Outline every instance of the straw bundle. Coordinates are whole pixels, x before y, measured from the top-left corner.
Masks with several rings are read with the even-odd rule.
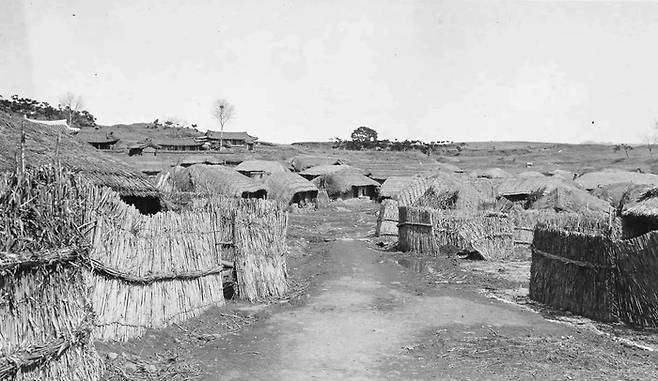
[[[599,235],[588,235],[581,233],[538,227],[534,234],[529,295],[533,300],[561,309],[565,309],[584,316],[605,321],[613,321],[616,314],[614,287],[616,275],[613,269],[615,261],[610,249],[612,243],[610,239]]]
[[[264,298],[282,296],[287,290],[287,271],[285,254],[287,250],[285,242],[287,227],[287,216],[282,205],[263,200],[242,200],[236,212],[235,231],[235,241],[237,246],[235,262],[240,297],[252,301]]]
[[[82,230],[84,222],[84,198],[89,188],[76,178],[52,168],[44,168],[15,175],[5,175],[0,178],[0,294],[0,379],[27,380],[98,380],[103,370],[103,365],[93,346],[92,329],[93,319],[82,264],[86,262]]]
[[[435,255],[439,253],[439,249],[433,231],[432,209],[424,208],[401,206],[399,209],[399,232],[398,249],[402,251],[409,251],[421,253],[426,253]]]
[[[91,256],[93,271],[90,281],[93,286],[93,307],[99,317],[97,333],[101,340],[125,340],[143,334],[147,328],[158,328],[196,316],[210,306],[224,304],[222,284],[222,257],[224,252],[230,250],[232,234],[232,220],[230,211],[224,210],[184,211],[179,214],[171,212],[161,213],[151,216],[142,215],[135,209],[120,202],[115,193],[108,189],[91,191],[88,221],[98,221],[89,236],[92,245]]]
[[[386,199],[381,202],[381,204],[376,227],[376,236],[398,236],[398,222],[399,218],[398,201],[390,199]]]

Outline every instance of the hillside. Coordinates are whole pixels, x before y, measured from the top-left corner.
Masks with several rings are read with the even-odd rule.
[[[130,124],[120,124],[109,126],[99,126],[81,129],[82,133],[93,131],[101,134],[110,132],[120,139],[116,149],[122,149],[139,141],[143,141],[147,138],[164,138],[187,137],[195,137],[203,134],[199,130],[188,128],[158,126],[154,128],[152,123],[134,123]]]

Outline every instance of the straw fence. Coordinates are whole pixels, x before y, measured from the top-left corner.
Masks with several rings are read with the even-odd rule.
[[[531,256],[529,251],[535,228],[539,224],[552,227],[592,233],[604,232],[613,237],[619,236],[620,228],[618,221],[614,223],[597,215],[584,215],[572,213],[560,213],[549,211],[513,211],[509,213],[499,213],[471,210],[447,210],[412,207],[400,207],[399,231],[399,246],[405,251],[427,252],[435,254],[439,252],[441,247],[450,246],[461,249],[478,251],[484,259],[501,260],[516,258],[519,250],[528,249],[523,255]],[[430,244],[428,240],[434,240],[436,244]],[[427,225],[432,225],[429,230]]]
[[[391,199],[384,199],[381,203],[376,226],[376,236],[398,236],[398,222],[399,218],[398,201]]]
[[[103,365],[93,346],[92,330],[94,318],[84,277],[85,253],[81,232],[84,227],[83,201],[88,189],[71,176],[63,176],[58,169],[46,168],[15,174],[7,174],[0,177],[0,284],[0,379],[27,380],[99,380],[103,370]]]
[[[230,276],[234,267],[237,274],[239,297],[250,300],[281,295],[287,290],[285,260],[285,236],[287,217],[281,205],[259,200],[246,200],[215,198],[176,213],[170,212],[147,216],[138,213],[135,209],[120,202],[114,193],[107,189],[95,189],[90,194],[91,211],[87,220],[96,222],[94,229],[89,233],[93,271],[90,281],[93,285],[93,306],[99,317],[97,336],[103,340],[124,340],[142,335],[147,328],[159,328],[197,316],[209,307],[224,304],[223,278]]]
[[[116,194],[107,188],[100,189],[96,188],[89,194],[90,210],[87,221],[96,221],[94,228],[89,234],[93,271],[90,282],[93,286],[93,306],[98,315],[97,337],[102,340],[123,340],[143,334],[147,328],[159,328],[196,316],[212,305],[224,305],[222,282],[222,255],[233,243],[226,236],[232,225],[232,219],[226,217],[223,209],[213,213],[209,211],[186,211],[179,213],[167,212],[149,216],[142,215],[135,209],[119,201]]]
[[[569,231],[540,226],[536,229],[533,243],[530,288],[530,298],[554,307],[571,311],[578,314],[600,320],[609,321],[619,320],[635,326],[648,327],[658,327],[658,232],[652,232],[639,237],[626,240],[613,239],[605,230],[600,233]]]
[[[399,246],[405,251],[425,252],[435,254],[439,253],[442,247],[448,246],[477,251],[485,259],[504,259],[510,257],[513,253],[513,226],[508,216],[478,211],[440,210],[410,207],[400,207],[400,227]]]

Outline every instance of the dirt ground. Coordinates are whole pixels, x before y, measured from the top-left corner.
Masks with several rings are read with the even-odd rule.
[[[658,379],[658,351],[658,333],[633,331],[621,326],[605,325],[543,308],[527,300],[529,262],[509,263],[430,258],[394,251],[388,243],[372,238],[377,207],[374,203],[354,201],[332,204],[328,208],[313,212],[303,211],[290,217],[289,236],[291,250],[289,260],[291,291],[286,299],[255,305],[230,301],[225,308],[215,308],[190,321],[146,334],[143,338],[123,344],[98,345],[108,364],[107,379],[216,380],[409,380],[574,379]]]

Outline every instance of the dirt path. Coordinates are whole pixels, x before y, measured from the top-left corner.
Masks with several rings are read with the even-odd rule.
[[[537,314],[448,286],[434,287],[419,283],[419,274],[409,273],[382,257],[381,253],[369,248],[361,241],[337,241],[328,244],[322,265],[324,274],[317,278],[304,305],[297,308],[283,308],[238,334],[214,341],[199,349],[195,357],[205,359],[206,380],[263,380],[352,379],[395,380],[418,379],[506,379],[510,377],[536,377],[560,379],[601,375],[610,367],[598,359],[586,358],[580,363],[577,358],[560,365],[559,348],[580,334],[582,344],[595,339],[566,326],[547,321]],[[492,338],[507,349],[514,346],[530,355],[532,348],[523,348],[528,338],[539,339],[541,357],[556,351],[555,364],[534,364],[538,359],[516,358],[508,352],[500,364],[483,369],[478,367],[501,359],[492,352],[485,362],[468,360],[474,358],[469,345],[477,351],[481,340],[490,346]],[[528,344],[537,346],[537,340]]]
[[[377,249],[368,241],[359,239],[371,235],[374,209],[370,204],[347,205],[340,210],[327,210],[291,216],[290,239],[293,248],[289,261],[292,285],[298,285],[310,279],[308,287],[302,294],[272,305],[252,305],[234,301],[225,308],[213,309],[181,325],[147,333],[144,338],[104,350],[128,358],[142,374],[177,375],[159,379],[244,380],[453,380],[531,379],[554,380],[584,379],[609,380],[658,379],[658,354],[622,345],[611,336],[599,333],[583,325],[557,323],[532,310],[486,297],[482,290],[517,288],[520,283],[499,278],[500,269],[480,263],[470,263],[481,272],[459,270],[467,264],[444,258],[433,259]],[[145,371],[134,358],[159,361],[157,370]],[[415,266],[429,259],[436,270],[428,273],[425,266]],[[130,379],[115,372],[117,380]],[[527,265],[517,271],[527,271]]]

